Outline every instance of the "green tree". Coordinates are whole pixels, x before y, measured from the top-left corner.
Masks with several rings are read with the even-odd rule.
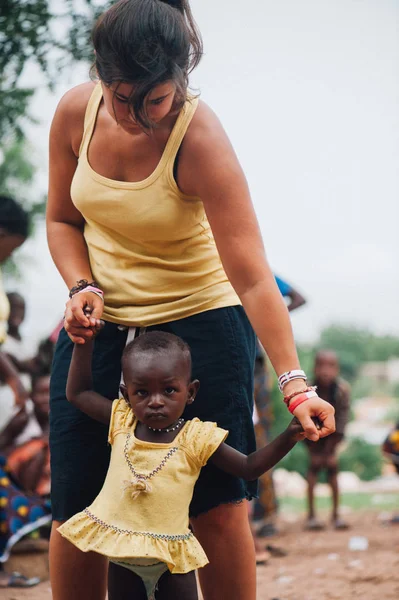
[[[29,105],[35,92],[35,87],[27,87],[23,83],[23,74],[34,65],[43,73],[43,82],[52,88],[59,76],[60,69],[64,68],[79,60],[90,60],[92,53],[89,41],[92,24],[97,15],[110,4],[109,0],[64,0],[61,4],[63,12],[57,12],[57,3],[51,0],[1,0],[0,7],[0,192],[12,194],[22,200],[33,216],[44,213],[44,199],[30,197],[32,186],[27,186],[33,182],[35,167],[29,156],[33,152],[25,140],[24,129],[26,123],[33,120],[29,113]]]
[[[336,351],[340,359],[342,375],[351,381],[355,378],[362,363],[370,361],[385,361],[392,357],[399,356],[399,338],[392,336],[379,336],[367,330],[351,327],[333,325],[321,331],[320,340],[317,347],[328,348]]]
[[[23,136],[24,121],[29,118],[29,104],[34,93],[34,87],[26,87],[21,82],[22,76],[27,68],[36,64],[44,75],[48,85],[52,88],[59,74],[60,68],[79,60],[91,60],[92,50],[89,43],[91,26],[94,20],[110,3],[109,1],[81,0],[64,0],[63,5],[63,13],[56,12],[56,4],[50,0],[2,0],[0,4],[0,147],[3,147],[3,139],[11,135],[19,137]]]

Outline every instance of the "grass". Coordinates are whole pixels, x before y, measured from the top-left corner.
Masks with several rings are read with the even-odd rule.
[[[371,494],[367,493],[346,493],[341,495],[341,506],[345,506],[355,510],[387,510],[385,511],[399,510],[399,493],[389,493],[381,494],[375,493]],[[306,512],[307,503],[305,498],[285,497],[279,497],[279,506],[281,511],[287,510],[291,512]],[[327,497],[318,497],[316,500],[316,507],[320,510],[328,510],[331,506],[331,499]]]

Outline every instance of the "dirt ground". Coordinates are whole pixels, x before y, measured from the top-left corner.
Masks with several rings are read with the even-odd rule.
[[[281,558],[271,558],[269,564],[258,568],[258,587],[257,600],[349,600],[358,598],[364,600],[397,600],[399,596],[399,526],[384,526],[378,519],[378,513],[359,512],[350,516],[351,530],[346,532],[325,531],[316,533],[303,533],[301,520],[291,524],[283,523],[281,536],[271,539],[270,543],[288,551],[288,556]],[[48,581],[28,590],[0,590],[0,600],[51,600],[51,594]],[[349,539],[354,536],[367,536],[370,547],[365,551],[352,551],[348,549]],[[220,600],[230,600],[228,597]],[[73,600],[85,600],[77,598]]]

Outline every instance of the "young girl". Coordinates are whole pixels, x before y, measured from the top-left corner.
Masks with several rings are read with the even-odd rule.
[[[193,403],[200,385],[198,380],[191,380],[191,355],[188,345],[181,339],[169,333],[154,331],[138,337],[127,345],[122,357],[123,383],[121,390],[123,397],[113,402],[93,391],[91,374],[92,342],[75,346],[67,384],[67,396],[70,402],[91,417],[104,423],[109,424],[109,442],[112,446],[111,462],[103,488],[92,504],[62,525],[58,531],[82,551],[93,551],[109,557],[109,600],[153,599],[158,588],[157,599],[174,598],[181,600],[194,600],[198,598],[194,571],[208,563],[205,553],[189,528],[188,511],[195,483],[203,466],[210,461],[219,468],[238,477],[253,480],[276,464],[305,434],[296,418],[281,435],[269,445],[247,456],[224,444],[229,433],[214,423],[201,421],[197,418],[185,422],[182,416],[186,406]]]

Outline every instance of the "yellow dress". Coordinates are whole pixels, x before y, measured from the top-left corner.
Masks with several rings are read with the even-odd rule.
[[[203,549],[189,528],[189,506],[193,493],[194,486],[201,469],[227,436],[228,432],[218,427],[215,423],[203,422],[196,418],[186,422],[174,440],[169,443],[152,443],[139,440],[134,435],[137,421],[130,407],[123,398],[114,402],[108,440],[112,446],[110,465],[102,490],[90,506],[70,519],[57,529],[62,535],[84,552],[93,551],[114,559],[126,561],[139,558],[151,558],[167,564],[171,573],[186,573],[206,565],[208,561]]]

